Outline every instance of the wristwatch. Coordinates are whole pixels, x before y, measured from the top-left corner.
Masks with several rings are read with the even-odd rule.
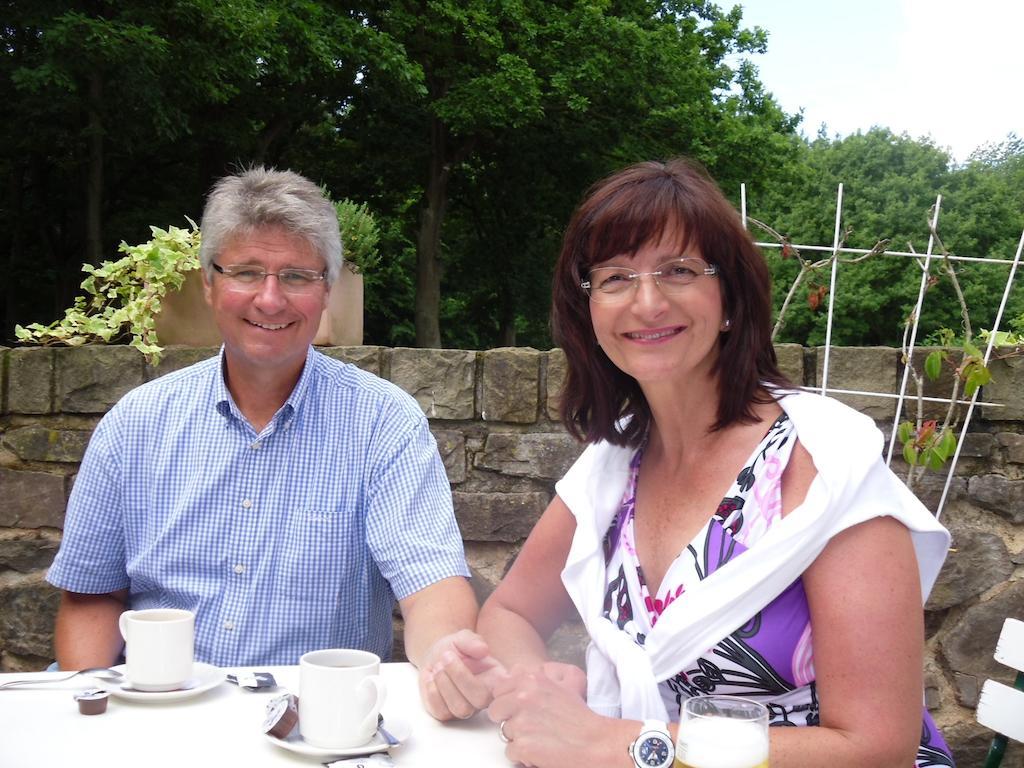
[[[668,732],[666,723],[656,720],[645,720],[638,737],[629,747],[628,751],[636,768],[668,768],[673,762],[675,750],[671,737]]]

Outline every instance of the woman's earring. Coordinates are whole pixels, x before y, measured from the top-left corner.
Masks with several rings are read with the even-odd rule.
[[[727,318],[723,322],[721,330],[724,332],[729,330],[731,326],[731,320]]]

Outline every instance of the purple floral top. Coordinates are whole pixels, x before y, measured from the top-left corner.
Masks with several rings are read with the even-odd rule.
[[[619,511],[604,539],[607,580],[603,614],[641,645],[663,611],[692,585],[753,546],[782,517],[781,478],[797,438],[792,423],[784,413],[776,420],[739,473],[732,487],[708,522],[673,562],[653,594],[643,575],[636,553],[634,531],[636,485],[644,448],[638,450],[631,463],[631,474]],[[677,719],[682,701],[691,696],[710,693],[739,695],[759,700],[768,706],[772,726],[813,726],[819,723],[809,611],[802,581],[798,579],[749,621],[702,656],[691,667],[660,683],[660,692],[667,709]],[[948,749],[928,713],[924,710],[921,745],[914,765],[919,768],[954,765]]]

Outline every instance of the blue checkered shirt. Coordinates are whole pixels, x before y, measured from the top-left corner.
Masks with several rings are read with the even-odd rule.
[[[130,392],[103,418],[93,435],[69,500],[62,545],[47,578],[56,587],[78,593],[99,594],[128,588],[132,608],[177,607],[196,611],[196,659],[221,666],[295,664],[302,652],[327,647],[362,648],[390,658],[394,602],[448,576],[468,576],[460,535],[453,513],[449,485],[427,422],[416,401],[390,383],[310,349],[304,370],[290,397],[259,435],[237,409],[224,383],[219,356],[157,379]]]

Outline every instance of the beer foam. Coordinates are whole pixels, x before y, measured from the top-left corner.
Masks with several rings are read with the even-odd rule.
[[[718,717],[707,717],[680,722],[676,759],[690,768],[756,768],[768,764],[769,748],[768,736],[761,724],[734,719]]]

